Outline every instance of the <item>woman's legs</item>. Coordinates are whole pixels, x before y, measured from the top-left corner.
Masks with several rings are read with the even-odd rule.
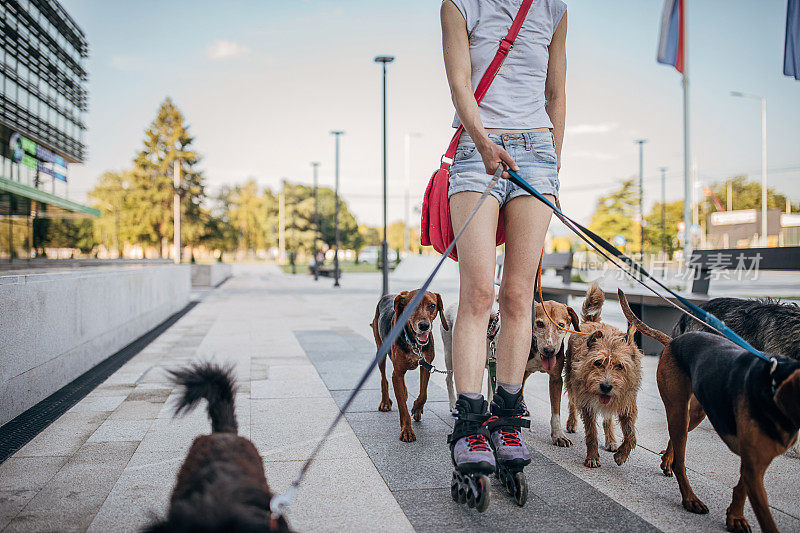
[[[534,197],[525,195],[514,198],[507,203],[504,209],[504,216],[506,243],[503,277],[500,288],[499,299],[502,324],[498,337],[497,362],[497,376],[498,382],[515,385],[521,384],[531,344],[532,332],[532,312],[534,285],[536,273],[552,211]],[[555,201],[553,196],[545,195],[550,201]]]
[[[457,319],[453,331],[453,365],[455,385],[458,393],[480,393],[486,361],[486,331],[494,297],[494,270],[496,259],[496,233],[499,205],[494,197],[489,197],[483,204],[457,243],[457,250],[459,258],[460,292]],[[451,220],[455,234],[461,229],[480,197],[480,193],[468,191],[455,194],[450,198]]]

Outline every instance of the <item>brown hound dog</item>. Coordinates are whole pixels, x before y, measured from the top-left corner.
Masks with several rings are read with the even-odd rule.
[[[400,416],[401,431],[399,439],[404,442],[412,442],[417,439],[411,426],[411,415],[415,421],[420,421],[427,398],[427,389],[431,371],[420,365],[421,358],[429,364],[434,361],[435,353],[432,326],[434,319],[440,313],[443,326],[449,328],[443,313],[442,297],[437,293],[427,292],[405,326],[404,331],[392,346],[389,355],[393,363],[392,382]],[[371,324],[377,348],[379,347],[408,303],[412,300],[418,291],[404,291],[397,295],[384,295],[378,303],[374,318]],[[412,407],[410,416],[407,405],[408,392],[405,382],[405,372],[413,370],[420,366],[420,392]],[[381,400],[378,409],[385,412],[390,411],[392,404],[389,394],[386,376],[386,357],[379,364],[381,375]]]
[[[523,387],[529,376],[535,372],[542,372],[549,375],[549,392],[551,412],[550,422],[551,428],[551,438],[554,445],[561,447],[568,447],[572,445],[571,440],[565,435],[561,425],[560,410],[563,385],[563,372],[565,357],[565,340],[570,323],[575,331],[580,332],[579,319],[576,312],[570,307],[565,304],[549,300],[542,302],[534,302],[534,310],[532,318],[532,341],[523,381]]]
[[[771,355],[775,362],[770,364],[721,336],[703,332],[689,332],[672,339],[665,334],[646,325],[631,310],[624,294],[620,289],[619,300],[626,318],[642,333],[664,344],[657,371],[657,384],[665,407],[674,460],[672,467],[681,492],[683,507],[693,513],[704,514],[709,510],[693,492],[686,475],[685,452],[687,433],[703,420],[705,414],[729,449],[741,457],[741,475],[726,513],[727,531],[750,532],[750,527],[743,514],[745,501],[749,497],[761,529],[766,532],[778,532],[769,508],[763,478],[766,470],[774,458],[783,453],[796,441],[800,420],[800,362],[783,356]],[[693,394],[702,409],[690,411],[689,404]]]

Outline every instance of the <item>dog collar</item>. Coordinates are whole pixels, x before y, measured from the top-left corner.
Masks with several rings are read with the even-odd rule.
[[[429,337],[427,341],[423,344],[419,344],[415,339],[410,338],[406,329],[403,329],[404,333],[406,342],[412,347],[412,351],[415,347],[418,350],[423,347],[427,346],[430,341],[430,336],[433,333],[429,333]]]

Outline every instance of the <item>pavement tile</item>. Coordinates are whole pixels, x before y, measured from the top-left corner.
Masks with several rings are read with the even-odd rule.
[[[338,532],[343,531],[375,531],[408,532],[413,531],[403,511],[386,487],[380,475],[368,460],[341,458],[333,460],[317,460],[311,467],[303,484],[298,491],[287,514],[287,519],[291,527],[298,531]],[[266,474],[271,488],[277,495],[288,489],[296,472],[302,465],[301,461],[288,463],[272,462],[265,463]]]
[[[153,421],[149,419],[141,420],[118,420],[107,420],[89,437],[88,442],[104,442],[127,441],[141,441],[149,428]]]
[[[251,395],[252,399],[273,398],[310,398],[315,397],[330,398],[330,394],[314,368],[311,364],[305,363],[294,365],[269,365],[267,371],[268,379],[260,381],[251,381]]]
[[[251,437],[265,461],[281,461],[302,460],[307,458],[339,411],[331,398],[312,398],[299,401],[288,401],[280,399],[251,399]],[[319,457],[323,459],[366,457],[364,450],[352,431],[344,424],[340,424],[332,433],[329,440],[321,450]]]
[[[101,412],[67,412],[49,426],[17,452],[13,456],[15,457],[48,456],[72,456],[86,441],[89,437],[104,421],[109,413]]]
[[[127,396],[95,396],[90,394],[84,398],[69,410],[71,412],[90,412],[94,411],[107,412],[113,411],[125,400]]]
[[[0,465],[0,478],[2,482],[0,490],[7,491],[38,491],[67,463],[68,458],[63,456],[55,457],[21,457],[14,455]]]
[[[17,515],[8,526],[9,531],[50,531],[56,529],[62,531],[85,531],[105,500],[136,448],[137,442],[114,442],[112,443],[86,443],[70,460]]]
[[[4,529],[19,512],[23,508],[30,502],[39,490],[10,490],[0,489],[0,530],[6,531]]]

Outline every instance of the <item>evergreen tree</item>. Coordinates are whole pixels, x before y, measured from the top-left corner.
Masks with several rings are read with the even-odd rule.
[[[145,244],[158,247],[162,256],[173,236],[173,169],[176,158],[180,163],[183,195],[181,201],[182,225],[182,242],[189,245],[198,245],[206,234],[201,208],[205,195],[203,175],[196,168],[200,158],[192,149],[193,138],[190,134],[181,112],[168,96],[160,106],[156,117],[146,131],[143,146],[134,159],[129,197],[134,213],[131,230],[136,240]]]

